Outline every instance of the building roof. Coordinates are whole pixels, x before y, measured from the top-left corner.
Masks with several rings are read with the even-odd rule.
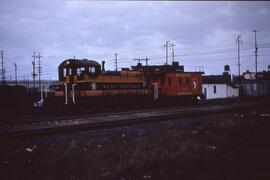
[[[229,74],[225,74],[221,75],[208,75],[202,76],[203,78],[203,84],[225,84],[232,85],[231,80],[231,78]]]

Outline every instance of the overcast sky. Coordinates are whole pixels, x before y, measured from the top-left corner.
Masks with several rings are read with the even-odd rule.
[[[254,48],[254,34],[253,30],[257,30],[257,37],[259,50],[258,63],[258,71],[266,70],[270,62],[270,2],[176,2],[160,1],[156,2],[118,1],[50,1],[0,0],[0,49],[4,49],[4,57],[7,79],[14,78],[14,70],[13,63],[17,63],[19,78],[31,78],[32,62],[32,56],[34,51],[42,55],[43,79],[57,79],[57,68],[60,62],[68,58],[85,58],[99,61],[106,60],[106,69],[114,70],[114,53],[118,53],[119,67],[129,67],[136,64],[133,58],[150,58],[150,64],[165,64],[165,54],[164,43],[168,41],[175,43],[175,59],[185,66],[185,70],[194,71],[196,66],[203,66],[206,74],[222,74],[225,63],[231,66],[232,74],[237,74],[237,51],[236,38],[240,33],[242,38],[241,55],[241,72],[248,70],[255,71]]]

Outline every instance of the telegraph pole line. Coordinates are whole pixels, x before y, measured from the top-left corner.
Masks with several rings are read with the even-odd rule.
[[[257,40],[256,35],[257,31],[256,30],[252,31],[255,33],[255,71],[257,76],[257,61],[258,51]]]
[[[5,84],[5,78],[6,80],[5,76],[5,72],[4,63],[4,57],[3,59],[4,53],[2,49],[1,51],[1,68],[2,80],[2,84]]]
[[[171,42],[167,41],[166,42],[164,45],[165,50],[166,54],[166,63],[165,63],[167,66],[168,62],[168,47],[170,47],[170,43]]]
[[[36,82],[36,75],[37,75],[35,70],[36,68],[36,59],[37,57],[34,51],[32,58],[33,56],[32,67],[33,65],[33,70],[32,74],[33,78],[33,86],[35,92]]]
[[[237,63],[238,67],[238,75],[239,81],[238,79],[239,89],[240,87],[240,83],[241,79],[240,72],[240,65],[241,67],[240,60],[240,44],[242,44],[242,42],[240,38],[241,38],[241,34],[240,36],[239,34],[236,40],[236,41],[238,48],[238,65]]]
[[[175,44],[172,43],[171,45],[172,49],[172,62],[174,62],[174,48]]]
[[[15,84],[17,85],[18,84],[17,77],[17,65],[18,64],[14,63],[15,73]]]
[[[114,58],[115,62],[114,61],[115,64],[115,68],[116,72],[118,69],[118,65],[117,58],[118,54],[117,53],[113,54],[115,55],[115,60]]]
[[[148,62],[150,59],[146,57],[145,59],[146,63],[146,66],[148,66]]]
[[[37,57],[38,59],[38,79],[39,83],[38,81],[39,85],[39,89],[41,92],[41,78],[42,70],[41,63],[41,59],[42,55],[41,57],[40,52]]]

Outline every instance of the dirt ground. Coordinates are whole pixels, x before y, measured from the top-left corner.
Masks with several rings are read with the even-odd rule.
[[[212,179],[263,180],[270,180],[270,105],[257,109],[249,109],[245,111],[181,119],[150,124],[144,124],[118,128],[94,130],[28,138],[21,138],[6,140],[1,140],[0,171],[0,179],[63,179],[67,180],[102,179],[114,179],[118,180],[143,179],[165,180],[176,179],[200,179],[205,180]]]

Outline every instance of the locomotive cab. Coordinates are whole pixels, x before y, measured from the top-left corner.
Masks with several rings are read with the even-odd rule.
[[[91,77],[96,77],[100,75],[101,73],[101,65],[97,62],[92,60],[82,59],[84,60],[74,59],[67,59],[60,64],[58,68],[59,76],[59,82],[62,83],[73,83],[82,80],[84,80],[86,76]]]

